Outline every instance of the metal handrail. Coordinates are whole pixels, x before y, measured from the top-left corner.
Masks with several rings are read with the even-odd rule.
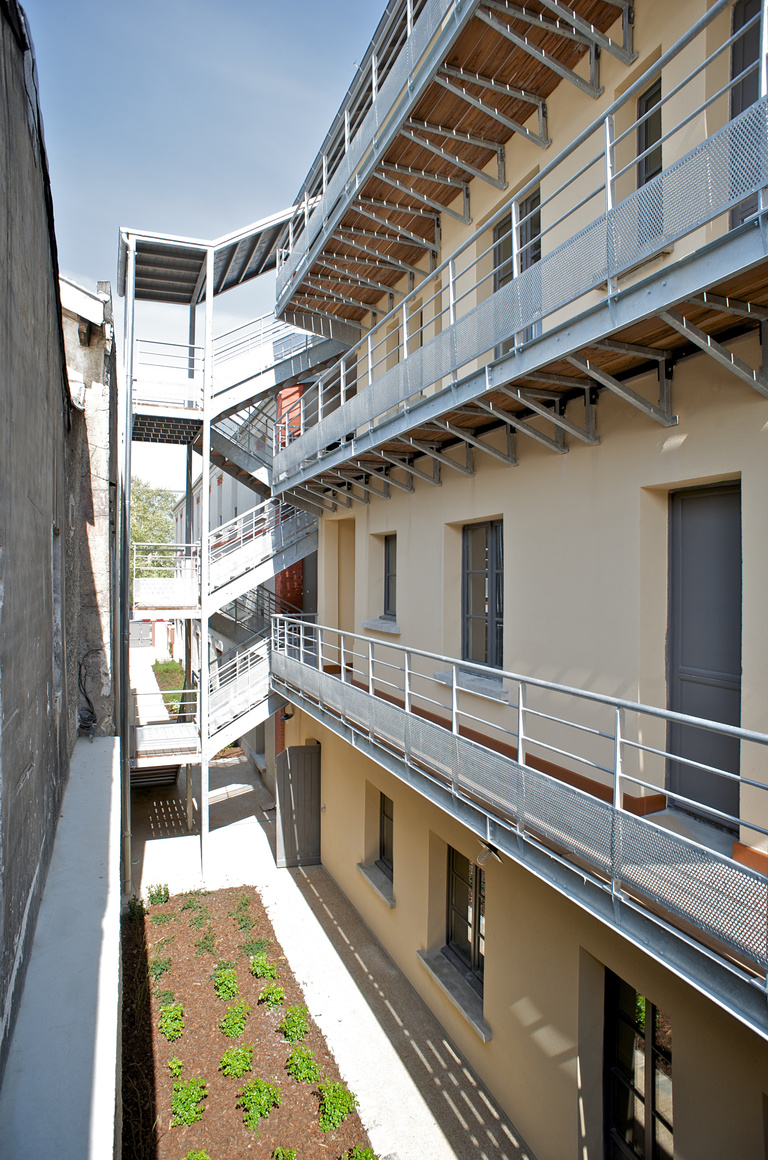
[[[305,349],[323,340],[322,337],[299,329],[276,318],[273,312],[257,317],[214,338],[213,343],[214,365],[218,365],[231,359],[254,350],[270,347],[270,357],[265,364],[281,361],[289,355]]]
[[[338,680],[343,683],[355,677],[373,696],[380,696],[384,684],[401,699],[406,712],[411,712],[414,700],[420,705],[428,702],[444,711],[446,726],[458,736],[461,725],[471,721],[499,737],[514,739],[520,762],[525,763],[531,747],[539,753],[565,755],[587,768],[608,773],[612,783],[614,805],[621,807],[621,784],[626,782],[654,790],[685,806],[691,804],[688,798],[627,768],[625,751],[660,758],[665,769],[668,762],[713,773],[751,788],[768,791],[768,765],[765,782],[701,763],[627,732],[626,714],[693,728],[768,747],[768,734],[580,688],[564,685],[504,669],[496,669],[421,649],[416,649],[278,615],[273,620],[273,651],[310,659],[312,667],[339,666]],[[540,711],[527,703],[529,689],[610,709],[613,728],[596,728],[592,722]],[[611,748],[610,761],[595,760],[596,750],[584,745],[580,754],[572,752],[555,743],[556,729],[547,736],[531,732],[534,719],[550,721],[583,737],[597,737]],[[718,824],[747,828],[768,835],[768,802],[765,815],[748,818],[734,816],[706,805],[694,803]],[[495,707],[481,716],[463,707],[467,692],[473,695],[472,702]],[[517,702],[503,702],[505,680],[516,687]],[[425,694],[424,685],[432,692],[450,689],[450,701]],[[445,667],[446,672],[423,672],[425,660]],[[402,676],[398,681],[382,678],[381,671],[383,667]],[[467,683],[467,676],[478,681],[474,686]],[[512,717],[505,719],[505,708]]]
[[[208,535],[209,558],[212,565],[247,545],[254,546],[254,542],[269,536],[271,540],[268,554],[272,554],[307,532],[310,525],[314,526],[315,520],[304,512],[290,504],[277,500],[270,499],[222,524]],[[279,533],[275,541],[275,532]]]
[[[722,128],[708,135],[699,97],[678,112],[681,84],[661,97],[660,105],[666,117],[664,144],[673,153],[675,133],[686,153],[675,158],[658,176],[620,200],[619,175],[614,129],[615,116],[633,103],[642,91],[729,6],[730,0],[718,0],[693,27],[578,136],[384,316],[318,380],[314,414],[301,399],[286,409],[276,426],[276,483],[283,486],[297,466],[353,429],[360,435],[393,407],[442,389],[447,375],[455,382],[458,371],[510,339],[515,350],[536,338],[530,328],[554,319],[602,284],[615,295],[618,275],[714,219],[768,180],[755,158],[760,149],[731,144],[740,133],[746,141],[765,137],[765,97],[730,122],[724,111]],[[564,177],[542,200],[540,243],[555,239],[538,262],[524,264],[518,229],[526,199],[555,173]],[[725,177],[701,193],[701,206],[691,211],[679,189],[703,186],[692,175],[697,165],[707,163],[713,174],[726,167]],[[502,221],[512,244],[511,276],[499,287],[498,230]],[[707,55],[691,69],[683,84],[689,84],[730,48],[732,38]],[[472,316],[477,325],[465,327],[460,343],[451,341],[456,325]],[[727,92],[741,81],[738,76],[720,88],[713,99],[726,100]],[[639,123],[634,111],[620,139],[626,140]],[[591,202],[596,208],[593,220],[583,211]],[[700,143],[690,149],[690,136],[697,131]],[[566,221],[572,222],[570,236],[562,240]],[[580,151],[586,145],[590,156],[580,161]],[[732,158],[742,155],[741,170]]]

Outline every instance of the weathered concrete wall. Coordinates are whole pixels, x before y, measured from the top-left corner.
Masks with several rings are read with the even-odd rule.
[[[115,358],[109,283],[100,283],[96,295],[61,278],[62,316],[68,378],[74,404],[66,460],[68,514],[65,575],[67,591],[67,685],[70,736],[74,739],[78,728],[78,712],[83,725],[89,722],[90,706],[78,684],[79,674],[93,708],[95,737],[115,734],[114,642],[111,638],[117,542],[116,537],[117,453],[115,430],[117,408]]]
[[[81,635],[80,602],[89,589],[98,594],[86,545],[90,528],[80,537],[86,486],[98,458],[101,469],[109,458],[107,435],[103,448],[97,448],[101,435],[90,441],[82,416],[73,412],[67,383],[50,190],[37,97],[34,60],[23,13],[14,0],[6,0],[0,10],[0,1079],[20,997],[76,735],[77,665],[94,621],[99,620],[98,637],[108,636],[109,604],[103,629],[101,615],[83,618],[85,636]],[[110,469],[106,469],[103,484],[108,496]]]

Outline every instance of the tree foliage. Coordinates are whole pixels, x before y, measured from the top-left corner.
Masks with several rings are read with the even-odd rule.
[[[171,490],[154,487],[137,477],[131,479],[131,500],[130,535],[132,543],[167,543],[173,540],[173,511],[177,498]]]

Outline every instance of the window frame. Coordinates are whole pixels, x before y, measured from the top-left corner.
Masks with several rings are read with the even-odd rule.
[[[662,114],[661,103],[662,95],[660,75],[637,99],[637,187],[640,188],[649,182],[663,170],[662,147],[660,142],[663,135],[661,119]],[[654,137],[651,131],[655,117],[652,111],[658,105],[658,134]]]
[[[604,1127],[606,1160],[665,1160],[671,1153],[659,1151],[656,1140],[656,1125],[661,1124],[668,1132],[674,1149],[673,1125],[659,1109],[657,1072],[665,1073],[663,1067],[657,1067],[657,1059],[665,1061],[669,1074],[670,1104],[673,1108],[672,1081],[672,1049],[667,1050],[658,1044],[656,1033],[659,1016],[668,1027],[668,1021],[663,1012],[618,976],[606,968],[605,977],[604,1081]],[[616,1086],[623,1088],[629,1098],[633,1096],[643,1105],[643,1148],[642,1153],[624,1139],[617,1125]],[[640,1091],[621,1068],[619,1034],[622,1026],[644,1042],[642,1051],[644,1090]],[[622,987],[631,989],[635,996],[635,1010],[642,1010],[642,1023],[632,1020],[622,1008],[620,999]],[[652,1034],[646,1034],[649,1026],[653,1029]],[[650,1084],[645,1079],[652,1076]]]
[[[492,520],[464,525],[462,529],[462,638],[461,642],[462,659],[497,669],[503,667],[504,584],[503,520]],[[470,621],[482,618],[470,611],[470,576],[482,574],[484,570],[486,577],[485,621],[486,625],[485,644],[485,660],[478,660],[470,656]],[[470,554],[469,543],[470,534],[480,528],[486,528],[486,569],[469,569]]]
[[[482,868],[448,845],[446,907],[446,941],[442,951],[443,955],[459,972],[474,992],[482,998],[484,989],[485,929],[485,875]],[[459,882],[463,886],[469,900],[466,910],[456,902]],[[459,927],[465,927],[468,933],[469,955],[458,938]],[[457,865],[458,858],[465,862],[468,871],[466,876]]]
[[[397,584],[397,534],[386,534],[384,538],[384,580],[383,617],[387,619],[396,620]]]
[[[380,791],[379,810],[379,855],[375,864],[389,880],[393,881],[394,860],[393,854],[394,812],[394,804],[391,798]]]

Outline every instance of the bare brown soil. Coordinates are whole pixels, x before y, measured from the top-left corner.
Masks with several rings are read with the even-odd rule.
[[[123,1160],[183,1160],[191,1150],[205,1150],[211,1160],[234,1160],[239,1157],[267,1160],[277,1147],[296,1149],[297,1160],[340,1160],[354,1144],[371,1145],[355,1112],[335,1131],[322,1133],[318,1123],[320,1095],[316,1084],[298,1083],[284,1069],[291,1047],[278,1028],[287,1005],[304,1004],[303,995],[286,960],[258,895],[252,888],[235,888],[203,894],[175,896],[164,904],[149,906],[145,916],[126,916],[123,925]],[[183,1062],[182,1080],[199,1076],[208,1084],[201,1121],[188,1126],[174,1126],[171,1106],[173,1083],[167,1062],[175,1056]],[[261,1120],[258,1132],[245,1128],[237,1099],[245,1083],[257,1076],[279,1084],[282,1104]],[[269,980],[253,978],[245,943],[267,939],[267,957],[278,966],[278,983],[285,988],[284,1007],[271,1011],[257,1000]],[[252,1072],[239,1079],[224,1076],[218,1069],[225,1048],[250,1043],[255,1049]],[[183,1003],[185,1024],[183,1037],[169,1043],[159,1031],[160,1001],[168,1001],[171,991],[175,1002]],[[310,1013],[308,1036],[303,1043],[315,1053],[323,1078],[340,1079],[336,1063]],[[240,994],[229,1002],[216,997],[211,975],[219,961],[234,962]],[[230,1004],[242,999],[251,1009],[241,1039],[228,1039],[218,1027]],[[153,963],[169,958],[169,969],[153,982],[148,975]],[[214,951],[201,950],[200,939],[213,933]]]

